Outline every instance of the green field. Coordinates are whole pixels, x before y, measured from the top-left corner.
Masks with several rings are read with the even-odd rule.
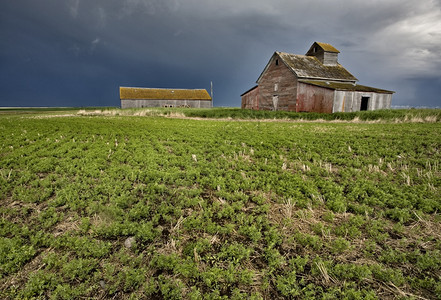
[[[111,109],[75,111],[0,111],[0,299],[52,298],[57,299],[98,298],[127,299],[340,299],[441,299],[441,127],[439,110],[422,110],[370,112],[347,115],[314,115],[220,109],[210,110],[125,110]],[[183,115],[202,118],[223,118],[222,120],[177,118]],[[329,117],[339,122],[324,122]],[[321,119],[304,122],[297,119]]]

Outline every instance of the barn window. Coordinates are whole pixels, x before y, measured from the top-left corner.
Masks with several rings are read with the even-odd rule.
[[[279,60],[277,58],[275,62],[276,66],[280,65],[279,64]]]
[[[275,93],[277,90],[278,92],[278,83],[275,83],[274,88]]]

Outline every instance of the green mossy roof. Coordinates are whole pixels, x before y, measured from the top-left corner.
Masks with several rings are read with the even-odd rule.
[[[329,52],[341,53],[340,52],[340,51],[336,49],[336,48],[331,45],[327,43],[324,43],[316,42],[314,43],[321,47],[324,51]]]
[[[352,74],[339,64],[332,66],[322,64],[317,58],[313,56],[299,55],[282,52],[276,52],[276,53],[292,71],[296,74],[299,79],[303,78],[310,79],[321,79],[349,81],[357,81],[357,78],[352,75]]]
[[[299,82],[308,84],[322,87],[335,90],[352,91],[368,92],[385,93],[395,93],[392,91],[386,90],[362,85],[349,83],[339,82],[322,81],[310,80],[299,80]]]
[[[146,88],[120,87],[120,99],[123,100],[212,100],[208,92],[204,89],[168,89]]]

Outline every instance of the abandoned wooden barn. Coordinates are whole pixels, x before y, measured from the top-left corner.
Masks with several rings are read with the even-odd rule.
[[[212,108],[212,98],[205,89],[168,89],[146,88],[120,87],[120,92],[121,108],[130,108],[153,107],[180,107],[203,108]]]
[[[357,84],[358,79],[338,63],[338,55],[339,51],[330,44],[315,42],[310,48],[306,55],[299,55],[281,52],[275,52],[259,77],[256,86],[241,95],[242,103],[241,107],[245,109],[264,110],[281,110],[301,112],[320,112],[324,113],[343,112],[350,112],[364,110],[386,109],[390,108],[393,91],[370,87]]]

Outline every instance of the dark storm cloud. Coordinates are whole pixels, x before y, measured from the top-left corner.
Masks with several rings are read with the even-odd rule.
[[[286,0],[259,1],[169,0],[98,0],[94,1],[74,0],[13,0],[0,3],[0,87],[2,91],[1,106],[43,106],[119,105],[118,86],[172,87],[179,88],[209,88],[211,80],[215,88],[215,105],[240,106],[240,94],[252,86],[274,51],[283,51],[304,54],[313,41],[330,42],[341,51],[339,61],[364,84],[395,90],[394,105],[440,105],[440,88],[435,86],[441,76],[441,9],[438,1],[355,1],[341,0],[324,2],[309,0],[290,1]],[[424,89],[424,104],[419,96]]]

